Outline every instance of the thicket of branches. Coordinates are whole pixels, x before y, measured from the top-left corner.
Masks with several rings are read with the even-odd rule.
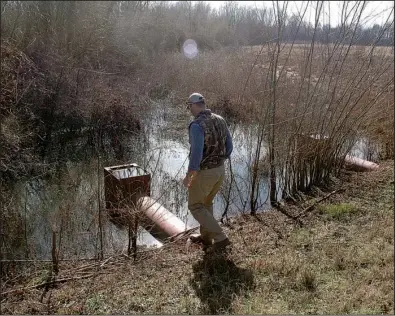
[[[0,141],[3,149],[0,154],[0,175],[4,191],[6,179],[12,181],[41,172],[48,172],[62,160],[79,159],[91,148],[98,158],[105,148],[116,149],[122,162],[122,135],[138,132],[141,128],[139,121],[151,99],[163,98],[171,94],[174,106],[193,91],[201,91],[210,101],[210,106],[232,122],[232,130],[240,121],[253,124],[256,138],[245,139],[250,148],[246,163],[250,176],[247,180],[250,204],[244,206],[253,213],[259,208],[260,177],[264,171],[270,182],[270,199],[274,204],[281,191],[283,197],[295,197],[299,190],[306,190],[329,179],[330,175],[339,171],[344,157],[358,138],[369,137],[384,147],[383,158],[393,158],[393,93],[394,89],[393,50],[380,45],[393,45],[394,32],[392,10],[383,25],[365,26],[361,18],[367,3],[359,1],[352,6],[343,3],[341,23],[336,26],[320,25],[325,6],[323,1],[315,1],[315,23],[306,23],[305,13],[310,3],[303,3],[299,15],[290,15],[287,9],[288,3],[273,2],[265,9],[244,8],[230,2],[217,12],[204,3],[193,5],[187,1],[171,5],[166,2],[136,1],[1,1],[1,68]],[[17,240],[26,223],[10,199],[5,202],[10,211],[2,213],[3,242],[13,249],[29,242]],[[199,57],[189,61],[181,53],[182,44],[190,37],[198,43]],[[232,176],[225,195],[227,206],[238,197],[237,179]],[[100,213],[100,181],[91,198],[98,197],[97,205],[80,207],[90,209],[92,214]],[[69,210],[74,207],[62,200],[58,203]],[[0,198],[9,196],[3,191]]]

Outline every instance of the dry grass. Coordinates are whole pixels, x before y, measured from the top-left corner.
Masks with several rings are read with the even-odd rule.
[[[153,252],[142,254],[136,264],[127,259],[117,258],[102,268],[98,268],[96,277],[59,284],[45,295],[41,303],[42,288],[7,296],[2,298],[2,313],[19,314],[53,313],[58,314],[127,314],[224,313],[247,314],[304,313],[325,314],[350,313],[393,313],[393,192],[393,161],[386,161],[376,172],[359,174],[350,172],[342,174],[345,191],[342,195],[334,195],[323,205],[303,218],[304,226],[299,228],[287,217],[278,212],[270,211],[256,218],[247,216],[232,219],[226,229],[234,243],[232,252],[226,257],[204,257],[196,245],[187,252],[183,241]],[[36,273],[35,278],[26,278],[23,284],[13,285],[19,287],[38,283],[37,277],[43,277]],[[301,206],[287,206],[287,212],[298,212]],[[61,272],[81,265],[60,267]]]

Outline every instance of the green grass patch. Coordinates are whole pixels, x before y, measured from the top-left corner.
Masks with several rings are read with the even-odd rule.
[[[341,220],[348,219],[351,215],[356,213],[357,209],[355,206],[349,203],[341,203],[339,204],[334,204],[320,205],[318,208],[319,212],[324,215],[331,219],[337,220]]]
[[[109,311],[108,307],[106,303],[106,297],[102,294],[94,294],[87,299],[85,303],[85,308],[87,313],[90,314],[102,314],[109,313]]]

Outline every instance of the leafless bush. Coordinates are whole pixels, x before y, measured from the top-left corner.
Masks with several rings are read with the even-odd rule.
[[[325,13],[323,2],[315,2],[315,20],[313,24],[305,22],[306,4],[301,4],[300,12],[293,16],[288,13],[288,3],[273,2],[272,7],[260,10],[242,8],[230,2],[217,12],[204,3],[179,2],[175,5],[144,1],[84,2],[6,1],[1,4],[2,51],[1,78],[1,127],[0,140],[5,149],[0,154],[0,178],[16,181],[31,175],[51,174],[60,161],[67,162],[70,154],[83,156],[89,150],[94,158],[92,187],[85,192],[91,204],[83,205],[68,197],[70,192],[61,185],[50,193],[57,196],[55,207],[48,196],[44,197],[40,216],[56,228],[59,256],[72,255],[71,247],[66,246],[68,237],[85,229],[81,223],[80,209],[89,210],[90,220],[95,228],[89,231],[89,239],[98,255],[107,250],[104,208],[100,177],[104,152],[115,151],[115,158],[105,161],[109,163],[124,162],[131,157],[126,154],[127,148],[136,147],[133,157],[140,165],[149,166],[163,182],[162,200],[181,213],[181,206],[185,201],[185,191],[172,175],[163,174],[159,177],[155,163],[147,161],[145,144],[130,144],[129,136],[148,129],[139,122],[153,100],[170,100],[172,108],[180,109],[187,95],[194,91],[202,92],[206,97],[210,108],[225,117],[233,130],[244,130],[238,135],[245,144],[246,152],[241,162],[244,179],[229,169],[230,177],[222,192],[226,210],[237,202],[240,211],[250,210],[253,214],[265,203],[258,198],[263,186],[270,188],[270,200],[274,205],[279,197],[295,196],[296,192],[324,182],[339,171],[344,157],[358,140],[364,139],[380,148],[382,158],[393,158],[393,53],[378,46],[393,44],[393,21],[390,14],[382,26],[365,27],[360,19],[366,3],[358,1],[351,7],[344,4],[341,24],[335,27],[320,24],[320,19]],[[2,227],[2,242],[10,248],[28,249],[29,241],[26,236],[13,238],[14,231],[27,231],[23,214],[15,211],[11,200],[4,199],[7,209],[2,218],[8,223]],[[188,38],[196,39],[199,49],[199,57],[189,60],[182,53],[182,44]],[[171,121],[172,129],[179,129],[181,120]],[[74,175],[66,180],[57,179],[69,183]]]

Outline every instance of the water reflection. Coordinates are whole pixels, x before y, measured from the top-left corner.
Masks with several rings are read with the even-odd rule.
[[[175,122],[163,120],[164,114],[162,110],[163,106],[152,113],[153,121],[158,122],[148,131],[149,147],[149,154],[152,158],[145,169],[152,171],[152,184],[151,188],[152,196],[159,199],[159,202],[186,222],[188,226],[193,227],[198,224],[187,209],[187,191],[183,187],[181,182],[187,171],[189,146],[187,140],[187,136],[188,116],[185,115],[184,126],[177,126],[176,129],[182,129],[184,133],[182,137],[175,138],[167,127]],[[256,127],[237,127],[233,132],[234,150],[232,154],[232,171],[235,179],[229,194],[230,167],[226,161],[227,181],[220,192],[216,197],[214,201],[214,214],[216,218],[220,219],[226,204],[226,199],[230,199],[228,214],[231,216],[248,210],[250,203],[250,193],[251,182],[250,167],[257,140],[257,134]],[[259,180],[258,208],[264,208],[269,205],[268,200],[268,178],[262,177]],[[264,143],[261,157],[265,156],[267,151]]]
[[[50,258],[52,230],[57,231],[59,236],[60,256],[70,258],[83,258],[96,256],[100,247],[98,235],[99,209],[103,218],[103,249],[107,255],[125,252],[128,242],[128,229],[115,226],[105,217],[104,198],[103,168],[113,165],[114,160],[102,158],[81,163],[71,162],[67,163],[61,175],[57,178],[50,180],[37,179],[18,184],[14,192],[16,208],[26,224],[27,256],[37,258]],[[189,115],[169,112],[172,107],[160,104],[150,113],[146,115],[144,136],[131,136],[127,143],[126,155],[123,163],[136,163],[151,174],[151,196],[179,217],[191,228],[198,224],[187,210],[187,191],[182,185],[182,180],[187,170],[189,149],[187,133]],[[255,126],[238,126],[231,129],[233,134],[234,148],[232,156],[232,170],[230,170],[230,163],[226,161],[227,180],[214,202],[214,214],[219,220],[227,204],[229,216],[248,211],[250,207],[251,175],[250,168],[252,164],[257,142],[257,131]],[[259,177],[257,208],[266,210],[269,206],[268,193],[268,179],[265,173]],[[138,246],[162,246],[161,242],[152,237],[146,230],[139,227]],[[354,150],[359,156],[363,155],[363,139]],[[26,256],[26,250],[16,251],[11,256],[15,258]],[[139,169],[127,174],[119,174],[120,179],[132,175]],[[261,160],[268,151],[263,143]],[[230,184],[230,172],[233,173],[234,181]]]

